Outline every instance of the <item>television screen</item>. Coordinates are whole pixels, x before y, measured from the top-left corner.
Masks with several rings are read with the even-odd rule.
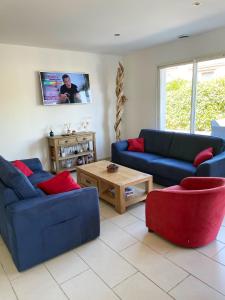
[[[84,73],[75,73],[53,72],[40,72],[40,77],[42,93],[43,101],[44,105],[72,104],[84,104],[91,103],[90,90],[89,75]]]

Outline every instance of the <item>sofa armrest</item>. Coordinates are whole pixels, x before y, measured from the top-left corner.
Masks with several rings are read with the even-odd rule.
[[[60,218],[60,216],[66,216],[60,209],[67,208],[73,206],[71,211],[67,209],[68,215],[76,211],[75,207],[83,205],[88,204],[88,202],[93,200],[98,203],[98,194],[96,188],[90,187],[91,188],[86,188],[58,194],[38,197],[28,199],[15,202],[11,205],[7,206],[7,211],[8,215],[12,218],[16,217],[16,215],[26,215],[30,214],[33,216],[37,214],[41,213],[41,217],[43,222],[44,217],[50,213],[52,217],[52,220]],[[53,215],[53,211],[57,211],[55,210],[59,210],[57,215]]]
[[[196,176],[201,177],[205,177],[203,176],[210,177],[225,177],[225,152],[223,152],[215,156],[211,159],[207,161],[206,161],[199,165],[196,172]]]
[[[28,200],[22,200],[7,206],[6,211],[8,226],[10,232],[10,250],[17,268],[21,271],[54,256],[58,255],[98,236],[100,232],[99,202],[98,195],[96,188],[85,188],[82,189],[60,194],[35,198]]]
[[[128,149],[128,141],[126,140],[124,140],[122,141],[117,142],[113,143],[112,142],[111,149],[112,162],[120,164],[123,164],[122,160],[121,162],[120,152],[125,151]]]
[[[127,140],[123,140],[118,142],[112,143],[112,150],[119,151],[126,151],[128,148],[128,142]]]
[[[33,171],[37,171],[41,170],[39,171],[43,170],[43,168],[41,162],[38,158],[34,158],[30,159],[23,159],[22,162],[23,162]]]

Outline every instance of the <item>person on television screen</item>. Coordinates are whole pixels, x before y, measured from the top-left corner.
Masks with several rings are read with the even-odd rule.
[[[71,83],[71,79],[69,75],[65,74],[62,77],[63,83],[64,83],[60,88],[60,99],[61,103],[81,103],[81,100],[79,92],[77,87],[75,84]]]

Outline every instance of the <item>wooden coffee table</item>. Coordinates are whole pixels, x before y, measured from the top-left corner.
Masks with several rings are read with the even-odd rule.
[[[82,187],[93,186],[97,187],[99,192],[99,197],[104,200],[115,206],[116,211],[121,214],[125,212],[126,208],[131,205],[139,202],[145,200],[147,195],[152,189],[152,176],[120,165],[118,171],[114,173],[107,173],[107,167],[111,162],[104,160],[77,167],[77,181]],[[140,184],[144,185],[144,187],[140,188]],[[128,191],[131,191],[129,196],[127,195]]]

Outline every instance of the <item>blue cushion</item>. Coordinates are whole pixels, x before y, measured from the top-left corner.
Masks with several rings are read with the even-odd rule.
[[[1,156],[0,157],[0,178],[3,183],[8,187],[12,189],[18,197],[20,199],[24,199],[29,198],[36,197],[40,196],[40,194],[32,185],[26,176],[23,174],[9,162],[6,160]]]
[[[139,136],[140,137],[144,138],[145,146],[145,152],[149,152],[157,154],[163,156],[169,156],[169,151],[173,136],[174,133],[172,132],[163,131],[150,129],[142,129]]]
[[[182,160],[193,162],[196,155],[201,151],[207,148],[212,147],[213,147],[214,151],[214,155],[216,155],[220,153],[224,150],[224,140],[220,138],[209,136],[198,135],[194,134],[178,133],[174,133],[173,138],[168,157],[176,158]]]
[[[195,176],[196,170],[192,163],[187,162],[170,158],[164,158],[156,160],[155,160],[150,163],[151,174],[152,173],[165,178],[171,178],[169,179],[174,180],[177,182],[181,181],[183,178],[191,176]]]
[[[161,156],[154,154],[150,153],[146,153],[127,151],[121,151],[120,153],[119,151],[120,161],[122,162],[122,166],[123,165],[137,170],[148,173],[149,171],[149,163],[153,161],[153,160],[160,159],[161,157]]]
[[[36,187],[38,183],[45,181],[53,177],[54,176],[50,173],[45,171],[40,171],[33,173],[30,177],[29,175],[29,180],[32,184],[33,185]]]

